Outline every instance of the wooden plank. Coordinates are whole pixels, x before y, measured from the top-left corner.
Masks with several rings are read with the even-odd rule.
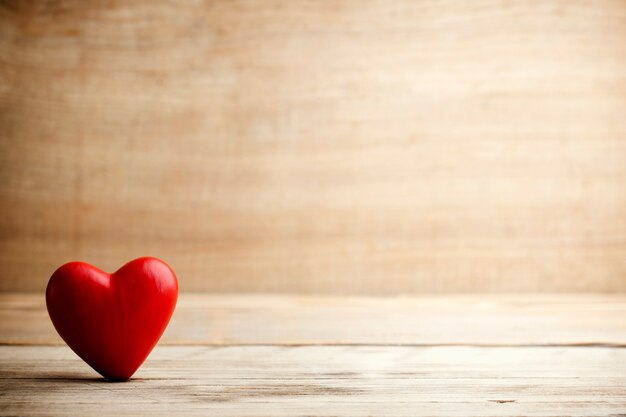
[[[626,291],[626,4],[623,0],[515,2],[494,1],[260,0],[89,2],[54,0],[0,2],[0,291],[42,291],[51,272],[64,261],[83,260],[112,271],[134,256],[153,255],[165,259],[179,274],[183,291],[363,294],[494,291]]]
[[[181,294],[174,317],[162,340],[163,344],[395,344],[437,345],[456,344],[479,345],[573,345],[598,344],[626,346],[626,294],[550,295],[508,295],[392,297],[387,298],[314,296]],[[42,295],[28,294],[0,294],[0,344],[62,344],[49,321]]]
[[[128,416],[140,415],[301,416],[568,416],[622,416],[626,410],[626,349],[604,348],[513,348],[328,346],[286,347],[272,346],[206,347],[158,347],[132,381],[125,383],[105,383],[66,347],[16,346],[0,346],[0,414],[28,416],[105,415]]]

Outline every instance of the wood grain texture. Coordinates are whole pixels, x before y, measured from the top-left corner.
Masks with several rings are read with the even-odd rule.
[[[461,1],[179,1],[88,2],[62,1],[0,1],[0,291],[42,291],[51,272],[64,261],[83,260],[111,271],[133,257],[148,255],[164,258],[177,271],[183,291],[366,294],[503,291],[626,291],[626,2],[550,0],[541,2]]]
[[[278,346],[216,347],[197,346],[181,347],[158,347],[129,383],[106,383],[65,347],[38,346],[20,347],[0,346],[0,414],[27,416],[105,415],[128,416],[142,415],[165,416],[179,415],[260,416],[528,416],[621,416],[626,410],[626,349],[590,348],[507,348],[321,346],[285,347]]]
[[[184,294],[164,341],[159,345],[129,383],[106,383],[66,346],[49,345],[50,322],[43,331],[41,298],[31,294],[2,294],[0,304],[0,416],[132,416],[139,415],[194,416],[199,415],[240,416],[458,416],[593,416],[618,417],[626,414],[626,347],[608,341],[624,341],[625,295],[445,296],[391,298],[235,295],[227,296]],[[580,346],[599,341],[607,345]],[[497,343],[501,346],[486,346],[484,342]]]
[[[181,294],[174,316],[160,343],[167,345],[191,345],[198,344],[221,345],[326,345],[330,344],[413,345],[528,346],[538,345],[563,346],[597,345],[626,347],[626,295],[546,295],[434,296],[379,298],[367,297],[345,297],[225,295]],[[31,294],[0,294],[0,344],[62,344],[48,317],[43,296]]]

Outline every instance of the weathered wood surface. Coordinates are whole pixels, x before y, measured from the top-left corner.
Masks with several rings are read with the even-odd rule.
[[[462,344],[479,345],[581,345],[598,344],[626,346],[626,294],[563,295],[492,295],[474,296],[464,295],[393,297],[386,298],[259,295],[213,295],[180,294],[179,302],[171,323],[162,340],[163,344],[399,344],[426,345]],[[56,344],[63,343],[54,330],[48,317],[43,294],[0,294],[0,344]]]
[[[84,260],[112,271],[133,256],[161,256],[180,274],[183,291],[369,294],[493,291],[625,291],[626,282],[626,2],[622,0],[573,1],[569,0],[520,1],[234,0],[196,1],[144,0],[92,2],[72,0],[0,1],[0,291],[42,291],[50,274],[63,261]]]
[[[377,346],[240,346],[218,347],[196,346],[159,346],[132,380],[126,383],[107,383],[97,378],[95,373],[63,346],[0,346],[0,414],[27,416],[88,416],[98,415],[131,416],[142,415],[165,416],[213,415],[218,416],[469,416],[623,416],[626,412],[626,349],[545,347],[507,348]]]
[[[183,294],[165,338],[129,383],[107,383],[70,351],[52,332],[40,294],[4,294],[0,296],[0,416],[14,416],[175,415],[256,416],[475,416],[597,416],[616,417],[626,415],[625,295],[451,296],[408,297],[404,298],[210,295]]]

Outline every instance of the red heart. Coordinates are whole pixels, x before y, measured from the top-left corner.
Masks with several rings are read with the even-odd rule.
[[[155,258],[145,257],[131,261],[112,274],[108,274],[88,264],[81,262],[67,263],[56,270],[50,279],[46,292],[46,301],[49,315],[58,333],[74,352],[101,375],[110,380],[128,380],[144,361],[156,344],[164,331],[174,310],[177,300],[178,286],[175,274],[164,262]]]

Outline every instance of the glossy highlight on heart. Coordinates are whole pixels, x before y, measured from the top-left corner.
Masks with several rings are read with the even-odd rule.
[[[46,304],[52,323],[61,337],[75,353],[101,375],[110,380],[128,380],[147,358],[166,328],[176,306],[178,291],[177,277],[169,266],[157,258],[143,257],[129,262],[113,273],[109,274],[91,265],[81,262],[70,262],[59,267],[50,278],[46,292]]]

